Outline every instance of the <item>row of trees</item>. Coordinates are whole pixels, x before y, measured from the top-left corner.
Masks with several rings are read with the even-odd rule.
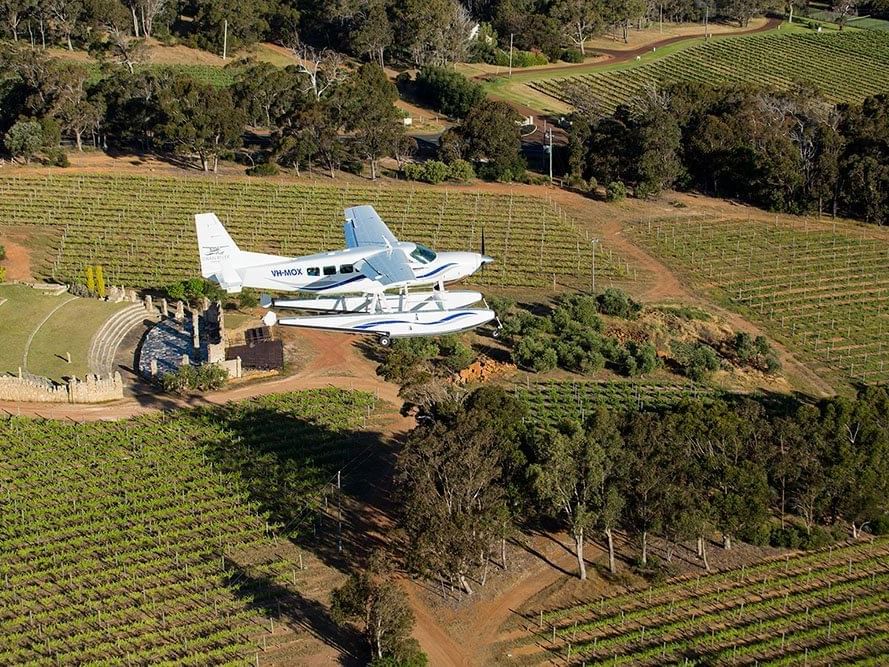
[[[382,64],[390,53],[399,62],[421,64],[429,62],[445,63],[464,59],[470,39],[473,22],[466,8],[456,0],[410,0],[395,3],[384,0],[347,0],[335,3],[314,1],[295,3],[284,0],[253,0],[246,2],[227,0],[3,0],[0,4],[0,29],[7,38],[42,47],[61,45],[71,50],[78,48],[87,49],[108,38],[128,42],[154,37],[168,41],[177,40],[220,53],[225,43],[230,51],[261,41],[276,41],[294,49],[306,41],[316,47],[343,45],[341,50]]]
[[[368,64],[350,71],[332,54],[319,55],[316,60],[281,70],[268,64],[244,68],[238,82],[230,88],[219,88],[170,71],[114,69],[110,74],[94,82],[89,69],[77,63],[50,58],[30,49],[6,49],[0,61],[4,79],[0,92],[0,132],[12,137],[27,136],[6,147],[26,158],[46,144],[46,136],[62,133],[73,138],[80,150],[85,138],[102,147],[110,145],[176,154],[198,161],[204,170],[215,169],[220,157],[242,148],[247,125],[271,130],[271,157],[293,166],[321,164],[333,173],[347,159],[368,161],[374,174],[380,156],[411,152],[405,140],[400,115],[394,104],[398,93],[378,65]]]
[[[230,51],[263,40],[276,41],[294,49],[304,42],[316,47],[339,45],[338,50],[379,63],[393,62],[416,65],[443,64],[466,60],[477,47],[477,23],[488,22],[493,29],[485,33],[497,47],[496,33],[501,35],[499,47],[508,48],[511,34],[516,48],[541,51],[554,60],[559,57],[565,44],[574,44],[583,53],[586,39],[610,29],[627,39],[629,27],[660,19],[683,21],[699,20],[705,12],[705,3],[695,0],[671,0],[659,3],[636,0],[475,0],[341,0],[335,3],[311,0],[297,4],[284,0],[103,0],[1,0],[0,5],[0,30],[10,39],[42,46],[61,45],[69,49],[109,45],[117,50],[144,38],[177,39],[219,53],[225,41]],[[759,0],[711,0],[710,15],[722,15],[745,25],[750,17],[772,6]]]
[[[372,178],[377,178],[379,159],[393,156],[401,166],[416,149],[416,141],[405,135],[401,112],[395,106],[399,93],[378,64],[369,62],[355,69],[348,67],[338,53],[305,51],[303,62],[282,69],[266,63],[240,67],[235,84],[223,89],[168,70],[112,67],[97,81],[85,65],[52,58],[30,48],[8,48],[0,52],[0,130],[10,153],[27,161],[33,154],[58,146],[60,136],[70,136],[81,150],[85,140],[96,145],[172,154],[195,161],[205,170],[216,169],[220,157],[239,153],[248,162],[258,159],[297,169],[319,167],[334,175],[339,168],[360,170],[362,161],[369,165]],[[481,163],[480,175],[491,178],[515,178],[524,172],[517,114],[506,104],[475,96],[461,126],[449,131],[443,139],[442,159],[471,176],[459,160]],[[261,151],[244,151],[246,129],[261,130],[270,137]]]
[[[710,569],[706,545],[717,535],[728,550],[735,540],[797,546],[815,546],[829,538],[826,526],[847,526],[855,538],[864,530],[887,532],[889,525],[889,395],[884,388],[870,388],[853,400],[839,398],[767,412],[761,404],[748,400],[686,403],[671,411],[623,414],[601,405],[591,409],[584,423],[567,422],[551,427],[534,424],[520,403],[501,388],[482,387],[463,401],[441,401],[431,422],[414,430],[399,459],[397,479],[403,504],[403,523],[409,536],[409,564],[417,571],[472,593],[471,578],[483,581],[494,552],[506,567],[505,541],[517,526],[558,520],[574,536],[580,577],[587,576],[583,550],[587,539],[600,538],[608,546],[610,571],[616,571],[614,532],[625,531],[638,545],[640,567],[650,566],[649,539],[656,535],[666,543],[667,561],[678,543],[693,542],[704,567]]]
[[[801,213],[816,211],[841,212],[871,222],[889,224],[889,129],[884,121],[889,109],[889,95],[880,95],[852,105],[832,105],[812,89],[800,87],[784,92],[748,87],[720,87],[694,83],[684,83],[650,91],[632,104],[622,106],[612,115],[597,115],[595,104],[578,93],[577,105],[582,111],[573,124],[569,148],[569,167],[574,175],[606,182],[623,181],[634,185],[638,196],[648,196],[672,187],[697,189],[719,196],[736,197],[773,210]]]

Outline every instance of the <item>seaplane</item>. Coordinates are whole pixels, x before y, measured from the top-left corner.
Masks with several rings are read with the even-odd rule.
[[[398,240],[371,205],[345,208],[343,226],[346,248],[307,256],[289,257],[240,250],[215,213],[199,213],[195,218],[202,276],[216,282],[229,293],[237,293],[246,287],[268,292],[294,292],[313,294],[312,298],[274,298],[263,292],[260,304],[269,310],[263,319],[264,324],[326,329],[362,334],[376,334],[381,345],[388,346],[393,338],[450,334],[475,328],[496,319],[495,313],[487,307],[469,307],[485,300],[478,291],[447,291],[444,285],[470,276],[493,260],[481,252],[437,252],[421,244]],[[305,311],[307,315],[280,318],[273,309]],[[416,287],[428,289],[415,292]]]

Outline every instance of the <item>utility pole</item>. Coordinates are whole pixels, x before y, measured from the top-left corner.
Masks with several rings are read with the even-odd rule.
[[[551,185],[553,182],[553,131],[551,126],[547,127],[545,125],[545,140],[544,151],[548,153],[549,163],[549,179]]]
[[[222,57],[225,61],[227,57],[227,32],[228,24],[227,19],[224,22],[224,35],[223,52]]]
[[[592,245],[592,269],[591,292],[593,294],[595,294],[595,266],[596,244],[599,239],[594,239],[591,241]]]
[[[709,4],[705,4],[705,39],[709,39]]]
[[[509,63],[509,77],[511,77],[512,70],[513,52],[513,43],[514,33],[510,33],[510,40]]]
[[[337,549],[340,554],[342,551],[342,517],[341,494],[341,470],[337,470]]]

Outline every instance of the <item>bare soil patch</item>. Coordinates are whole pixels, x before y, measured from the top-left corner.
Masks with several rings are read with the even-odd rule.
[[[11,282],[16,281],[27,282],[33,280],[30,250],[23,245],[16,241],[9,235],[0,234],[0,244],[5,248],[6,258],[0,263],[6,270],[6,280]]]

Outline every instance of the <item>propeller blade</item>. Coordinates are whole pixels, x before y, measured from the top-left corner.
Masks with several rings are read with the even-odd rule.
[[[485,248],[485,229],[483,225],[481,232],[481,253],[482,255],[486,255]]]

